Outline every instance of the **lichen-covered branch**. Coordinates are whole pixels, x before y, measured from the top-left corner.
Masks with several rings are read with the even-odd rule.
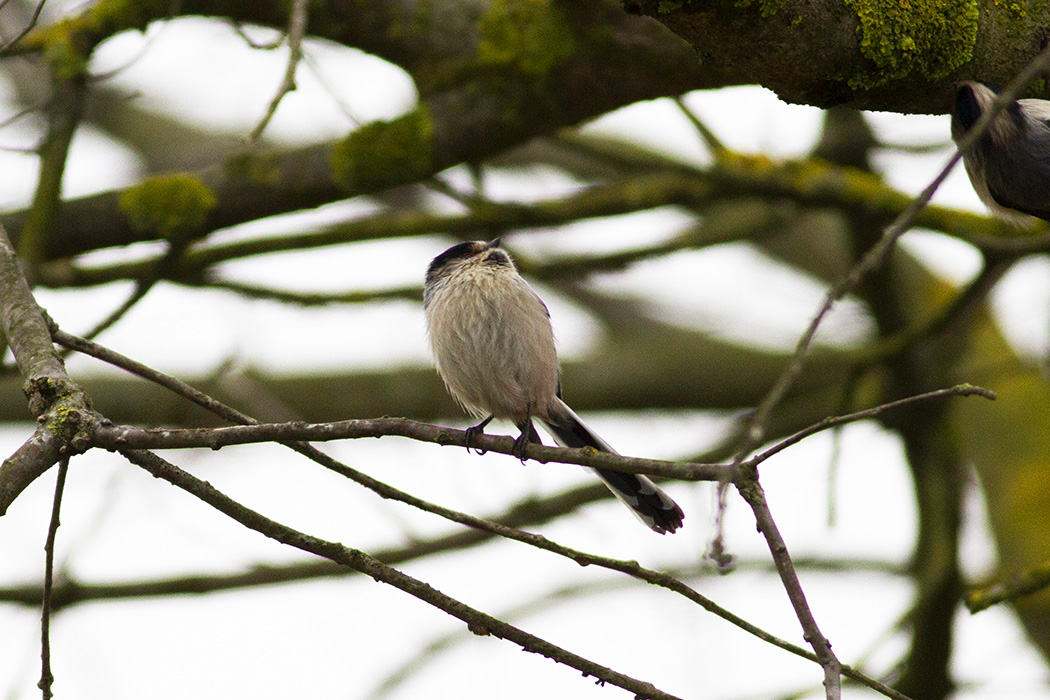
[[[9,506],[26,487],[53,465],[70,446],[81,449],[85,448],[92,414],[86,397],[80,388],[69,379],[61,359],[53,345],[43,313],[37,305],[4,228],[0,225],[0,323],[24,381],[23,388],[31,412],[38,417],[38,425],[34,435],[0,466],[0,515],[4,514]]]
[[[692,52],[659,26],[621,12],[609,2],[588,3],[563,16],[558,3],[524,3],[538,14],[526,16],[490,14],[499,8],[464,0],[429,16],[416,16],[416,3],[331,2],[311,9],[309,32],[399,61],[414,75],[422,101],[412,112],[393,120],[369,124],[336,142],[278,158],[249,154],[213,169],[201,180],[218,195],[219,206],[208,216],[207,227],[214,229],[414,181],[461,162],[475,162],[535,136],[571,125],[635,101],[682,93],[703,83]],[[216,11],[211,2],[100,1],[80,15],[31,32],[21,43],[21,52],[40,51],[71,69],[83,66],[97,42],[123,29],[141,27],[172,12],[207,15]],[[94,216],[85,220],[68,211],[61,220],[71,237],[55,241],[48,256],[60,257],[107,245],[119,245],[135,240],[135,233],[104,197],[92,201]],[[284,27],[285,3],[271,1],[224,3],[221,15],[239,21]],[[553,52],[520,39],[532,27],[566,39],[566,51]],[[20,215],[6,220],[16,241],[24,221]],[[583,84],[601,84],[604,89],[580,91]],[[449,32],[448,21],[468,25]],[[430,46],[437,55],[419,53]]]
[[[627,0],[628,9],[654,17],[691,44],[703,58],[705,67],[729,83],[756,82],[777,92],[784,100],[824,107],[846,105],[862,109],[941,114],[948,110],[955,80],[976,79],[1004,85],[1036,55],[1044,44],[1049,16],[1045,6],[972,0],[947,0],[900,3],[893,0],[744,0],[740,2],[690,2],[686,0]]]
[[[313,231],[212,244],[205,242],[190,247],[170,273],[176,279],[198,280],[213,265],[256,255],[363,241],[423,235],[438,231],[453,235],[492,228],[500,230],[537,228],[673,205],[690,209],[705,208],[717,200],[758,197],[773,202],[791,201],[806,207],[827,207],[879,218],[896,216],[906,209],[911,199],[870,174],[811,161],[774,162],[767,159],[737,155],[709,170],[691,170],[668,166],[665,171],[636,175],[560,198],[519,205],[482,204],[463,214],[444,214],[425,211],[382,212]],[[1016,233],[1002,222],[972,213],[931,205],[916,215],[915,224],[973,241],[983,248]],[[154,269],[157,258],[85,268],[64,262],[43,268],[44,281],[53,286],[79,286],[100,284],[119,279],[140,279]],[[752,217],[735,217],[736,227],[720,221],[716,212],[676,247],[695,247],[754,237],[764,230],[760,222],[783,219],[783,214],[751,208]],[[532,275],[549,276],[605,271],[671,249],[665,248],[579,262],[569,269],[566,262],[530,266],[523,260],[523,270]],[[118,203],[129,200],[126,192],[97,195],[65,204],[73,218],[98,216],[113,223],[116,216],[99,211],[116,205],[130,217],[131,209]],[[126,242],[157,239],[154,228],[138,226],[126,233]],[[89,245],[101,247],[114,232],[99,232]],[[209,200],[216,216],[231,216],[231,212]],[[87,223],[85,234],[93,232],[97,223]],[[221,202],[223,192],[228,183],[215,190]],[[1050,241],[1037,238],[1045,249],[1050,249]]]

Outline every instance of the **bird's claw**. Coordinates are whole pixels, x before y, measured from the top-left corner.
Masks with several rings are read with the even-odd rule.
[[[485,454],[487,450],[477,446],[478,437],[484,434],[484,429],[492,419],[491,416],[478,424],[467,428],[465,432],[466,449],[470,452],[472,448],[479,456]]]
[[[530,441],[528,431],[523,431],[515,441],[512,450],[511,454],[519,459],[523,463],[525,463],[527,459],[525,452]]]

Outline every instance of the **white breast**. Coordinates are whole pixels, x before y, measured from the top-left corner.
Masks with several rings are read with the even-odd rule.
[[[530,412],[535,417],[545,417],[555,397],[558,383],[558,365],[549,316],[543,302],[511,266],[465,266],[439,282],[431,292],[427,309],[428,336],[438,369],[452,395],[469,411],[480,416],[489,414],[519,422]]]

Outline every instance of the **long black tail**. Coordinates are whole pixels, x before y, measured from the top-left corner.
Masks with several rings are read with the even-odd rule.
[[[603,469],[593,469],[616,496],[636,514],[643,523],[659,534],[672,533],[682,526],[684,514],[680,507],[647,477]],[[617,454],[615,450],[588,428],[569,406],[559,399],[559,413],[542,420],[558,444],[570,448],[591,447],[597,450]]]

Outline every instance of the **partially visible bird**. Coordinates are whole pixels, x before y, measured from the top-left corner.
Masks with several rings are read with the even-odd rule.
[[[1025,215],[1050,220],[1050,101],[1030,98],[1014,101],[998,114],[970,151],[963,154],[964,165],[975,190],[983,202],[998,216],[1019,223],[1032,223]],[[952,138],[958,143],[996,98],[997,91],[983,83],[966,81],[957,86],[951,121]]]
[[[499,238],[489,242],[474,241],[456,244],[436,257],[428,266],[424,288],[424,306],[429,340],[437,368],[452,396],[469,412],[485,419],[468,430],[468,443],[494,418],[510,420],[522,431],[515,444],[515,454],[524,460],[524,449],[529,442],[542,444],[531,419],[539,419],[558,443],[569,448],[589,447],[616,455],[615,450],[593,432],[561,398],[560,373],[550,318],[545,304],[518,273],[508,253],[499,248]],[[684,514],[680,508],[647,477],[604,469],[594,469],[600,478],[648,527],[660,534],[676,531],[682,525]]]

